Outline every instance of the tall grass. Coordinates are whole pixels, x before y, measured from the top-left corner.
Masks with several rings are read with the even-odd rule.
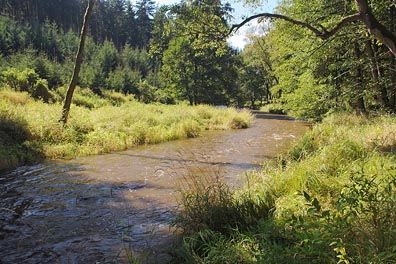
[[[221,109],[210,106],[201,106],[146,104],[138,103],[131,96],[127,97],[117,93],[106,93],[101,97],[94,94],[89,90],[78,90],[74,98],[68,125],[64,127],[58,122],[61,111],[62,89],[57,90],[59,94],[54,93],[53,97],[59,101],[49,104],[34,100],[24,93],[3,89],[0,93],[0,158],[1,162],[0,169],[38,160],[42,158],[70,158],[82,155],[90,155],[125,149],[144,144],[152,144],[172,140],[199,136],[207,129],[219,129],[242,128],[247,127],[253,119],[251,114],[247,112],[239,112],[234,109]]]
[[[231,202],[221,211],[234,210],[235,204],[249,211],[241,215],[237,210],[233,213],[239,218],[248,217],[250,220],[241,219],[237,222],[244,224],[235,225],[233,216],[226,214],[214,216],[223,220],[220,227],[201,226],[193,234],[186,236],[178,262],[188,262],[192,260],[198,263],[230,263],[237,259],[239,263],[396,263],[396,257],[396,166],[396,120],[395,116],[365,117],[338,114],[330,116],[303,136],[291,149],[276,161],[269,162],[262,171],[250,173],[249,184],[245,189],[227,194]],[[204,205],[197,201],[209,195],[201,192],[191,192],[183,205],[189,207],[182,212],[190,218],[194,217],[191,223],[207,217],[214,217],[212,212],[205,214]],[[201,213],[198,218],[190,213],[190,209]],[[257,208],[266,208],[257,212]],[[216,203],[216,198],[210,198]]]

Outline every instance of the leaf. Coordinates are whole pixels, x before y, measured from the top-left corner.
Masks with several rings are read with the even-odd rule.
[[[303,191],[303,195],[304,197],[307,201],[311,201],[311,197],[307,192]]]
[[[321,207],[318,200],[317,200],[315,197],[312,203],[312,204],[318,212],[319,211],[321,210]]]
[[[308,214],[314,214],[316,211],[316,209],[314,208],[309,208],[307,211]]]
[[[323,211],[321,216],[323,217],[321,218],[325,218],[330,216],[330,211],[328,210],[324,211]]]

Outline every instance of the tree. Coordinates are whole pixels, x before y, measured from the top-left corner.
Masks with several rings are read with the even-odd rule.
[[[149,39],[150,41],[151,32],[153,29],[153,20],[155,8],[155,2],[152,0],[139,0],[136,4],[137,9],[136,14],[137,31],[138,47],[148,49]]]
[[[278,83],[277,77],[274,75],[273,70],[272,62],[270,58],[270,53],[271,47],[269,46],[265,37],[257,36],[249,36],[249,43],[240,54],[243,60],[243,66],[241,72],[241,83],[243,94],[250,103],[251,108],[255,108],[258,101],[260,107],[264,102],[268,103],[271,97],[270,88]]]
[[[81,32],[79,48],[76,56],[73,74],[67,92],[62,110],[62,114],[61,121],[65,124],[67,123],[73,94],[77,83],[81,65],[82,64],[84,47],[88,28],[88,21],[90,13],[95,2],[95,0],[88,0],[88,3],[85,14]]]
[[[272,96],[281,95],[278,101],[299,116],[309,118],[317,118],[327,112],[341,109],[363,111],[380,107],[386,109],[395,108],[393,97],[396,78],[390,72],[395,66],[395,60],[391,50],[374,36],[360,18],[361,14],[357,12],[357,1],[347,1],[333,0],[327,1],[313,0],[308,2],[301,0],[282,1],[277,8],[277,14],[262,14],[251,17],[234,27],[235,30],[243,23],[255,18],[272,18],[272,23],[266,35],[262,36],[270,45],[269,53],[274,74],[278,80],[271,89]],[[395,12],[396,6],[385,0],[371,1],[368,10],[372,17],[378,18],[385,29],[395,34]],[[264,55],[260,61],[265,61],[268,57]]]
[[[228,45],[225,39],[227,30],[226,25],[226,17],[229,11],[229,6],[223,6],[219,1],[213,0],[196,0],[183,3],[173,8],[176,17],[174,21],[173,31],[170,33],[172,37],[168,48],[163,54],[162,78],[168,91],[173,91],[173,93],[183,100],[187,99],[192,104],[207,103],[226,104],[227,100],[226,92],[228,84],[223,78],[224,71],[233,69],[224,61],[230,58]]]
[[[322,39],[327,39],[334,35],[351,22],[360,21],[364,24],[367,30],[374,37],[382,43],[387,46],[394,56],[396,56],[396,35],[386,28],[374,15],[369,5],[367,0],[354,0],[355,7],[357,12],[354,13],[343,18],[330,30],[326,29],[323,25],[319,25],[318,28],[308,23],[291,18],[291,17],[278,14],[264,13],[251,16],[247,18],[239,24],[233,25],[230,31],[231,32],[238,29],[252,20],[260,18],[267,18],[282,19],[289,22],[303,27],[313,32],[318,37]]]
[[[167,49],[172,38],[172,29],[174,25],[174,19],[171,10],[173,9],[168,6],[162,6],[157,11],[155,15],[154,20],[153,29],[151,33],[149,55],[153,63],[154,67],[156,71],[161,68],[163,59],[163,55],[166,49]]]

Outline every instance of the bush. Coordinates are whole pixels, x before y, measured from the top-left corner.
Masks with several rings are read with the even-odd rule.
[[[22,71],[18,71],[17,69],[13,68],[9,68],[8,70],[4,71],[1,73],[4,84],[5,83],[15,90],[18,91],[23,91],[32,92],[35,85],[39,78],[38,74],[32,69],[26,69]]]
[[[53,97],[51,93],[49,92],[48,87],[47,81],[42,79],[39,79],[35,84],[32,93],[31,93],[33,98],[42,100],[46,103],[50,103],[49,102]]]
[[[141,78],[140,73],[127,69],[117,68],[117,69],[109,73],[109,75],[105,82],[106,82],[107,88],[111,90],[114,90],[118,92],[122,92],[125,94],[132,94],[139,95],[139,83]]]
[[[53,98],[52,94],[48,91],[48,84],[46,80],[39,78],[39,75],[32,69],[26,69],[22,71],[19,71],[15,68],[10,68],[7,70],[2,72],[1,74],[3,82],[16,91],[28,92],[32,97],[36,99],[40,99],[47,103]]]

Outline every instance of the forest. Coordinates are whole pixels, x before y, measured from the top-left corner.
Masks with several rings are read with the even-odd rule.
[[[275,114],[286,114],[311,123],[313,127],[286,152],[264,163],[259,170],[246,173],[248,186],[235,191],[216,179],[198,181],[194,189],[182,190],[181,210],[174,225],[183,229],[183,242],[171,252],[172,263],[308,263],[396,263],[396,194],[396,121],[394,116],[396,109],[396,0],[280,0],[272,13],[249,13],[240,21],[235,22],[233,4],[218,0],[185,0],[169,5],[158,5],[152,0],[19,0],[0,0],[0,170],[45,160],[98,154],[183,138],[196,137],[211,129],[248,128],[254,120],[250,110],[259,110]],[[90,13],[81,69],[72,103],[71,118],[68,124],[60,124],[61,109],[73,71],[88,3],[94,3]],[[246,46],[242,49],[233,48],[227,41],[230,36],[253,23],[258,25],[248,30]],[[269,3],[264,0],[240,0],[253,10]],[[139,260],[131,257],[130,262],[135,264]]]
[[[228,45],[226,40],[230,33],[233,10],[231,4],[218,1],[185,1],[175,5],[159,6],[153,1],[138,1],[134,4],[124,0],[109,0],[96,2],[89,26],[89,35],[85,50],[84,60],[78,86],[88,88],[100,95],[101,91],[112,90],[132,95],[143,103],[155,102],[172,103],[187,101],[192,105],[199,104],[227,105],[257,109],[266,104],[272,103],[274,110],[287,111],[300,118],[319,120],[327,113],[338,111],[354,111],[365,112],[378,109],[394,112],[396,103],[394,86],[395,76],[394,53],[363,24],[356,21],[340,24],[357,11],[353,1],[317,1],[307,4],[302,1],[283,1],[279,3],[276,12],[295,21],[301,21],[315,29],[322,29],[328,36],[324,38],[302,25],[271,16],[259,24],[263,34],[249,34],[249,44],[242,51],[234,49]],[[51,92],[69,82],[79,39],[79,33],[87,1],[19,1],[5,0],[1,2],[0,38],[2,82],[16,89],[21,89],[12,80],[18,77],[23,79],[27,69],[33,70],[41,84]],[[393,1],[370,1],[370,14],[379,21],[381,26],[394,38],[395,7]]]

